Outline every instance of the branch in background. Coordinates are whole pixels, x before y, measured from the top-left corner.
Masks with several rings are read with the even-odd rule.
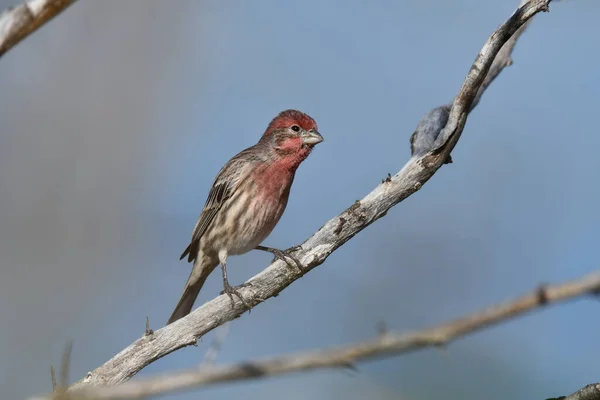
[[[0,16],[0,58],[9,50],[41,26],[49,21],[77,0],[30,0],[18,6],[5,10]]]
[[[296,280],[325,261],[327,257],[358,233],[383,216],[395,205],[420,189],[442,165],[460,137],[469,111],[489,71],[494,71],[493,65],[498,65],[496,75],[506,64],[506,59],[496,58],[505,43],[532,17],[539,12],[547,10],[550,0],[532,0],[517,10],[486,42],[471,68],[459,93],[454,102],[445,128],[436,142],[436,148],[418,157],[413,156],[395,176],[389,177],[365,197],[328,222],[302,244],[299,250],[294,254],[304,267],[301,272],[290,268],[282,261],[277,261],[249,280],[250,285],[239,290],[245,301],[253,307],[265,300],[278,294]],[[240,316],[246,309],[240,301],[236,301],[233,308],[227,295],[221,295],[201,306],[184,318],[139,339],[71,387],[78,388],[88,385],[114,385],[128,380],[149,364],[183,347],[196,344],[197,340],[208,332]],[[504,56],[511,56],[509,51]]]
[[[69,392],[69,396],[100,400],[115,400],[138,399],[211,384],[260,378],[295,372],[327,368],[352,366],[357,361],[386,357],[434,346],[443,346],[461,337],[520,316],[528,312],[553,304],[590,294],[596,295],[600,287],[600,273],[595,273],[571,282],[549,286],[543,286],[522,297],[497,305],[436,327],[429,328],[410,333],[385,333],[372,340],[346,346],[331,350],[320,350],[236,364],[198,368],[132,381],[115,386],[93,387],[88,386]],[[600,399],[597,385],[590,385],[577,393],[595,393],[596,397],[584,396],[574,397],[568,396],[566,400],[589,400]],[[44,400],[48,397],[31,400]]]
[[[595,383],[587,385],[583,388],[576,392],[568,396],[563,396],[556,398],[550,398],[546,400],[600,400],[600,383]]]

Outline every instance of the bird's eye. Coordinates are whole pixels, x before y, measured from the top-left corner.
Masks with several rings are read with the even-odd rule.
[[[300,131],[300,127],[296,125],[293,125],[291,128],[293,131],[298,132]]]

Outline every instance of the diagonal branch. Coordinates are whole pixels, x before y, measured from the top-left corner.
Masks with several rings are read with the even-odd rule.
[[[530,19],[518,29],[500,50],[480,88],[471,107],[471,110],[478,104],[482,95],[487,88],[505,67],[512,65],[513,61],[511,56],[517,41],[527,28],[531,21]],[[520,7],[529,1],[530,0],[521,0]]]
[[[0,58],[9,50],[44,24],[46,23],[76,1],[77,0],[30,0],[18,6],[5,10],[0,16]]]
[[[461,135],[467,116],[492,65],[498,65],[496,76],[506,64],[506,60],[496,58],[505,43],[532,17],[539,12],[546,11],[551,0],[531,0],[518,9],[508,20],[495,31],[482,48],[468,74],[449,114],[448,122],[437,138],[435,149],[411,158],[397,174],[385,180],[370,193],[338,216],[334,217],[303,243],[295,255],[305,268],[301,272],[290,268],[282,261],[277,261],[249,280],[251,285],[240,290],[242,297],[253,307],[265,300],[278,294],[296,280],[325,261],[330,254],[372,223],[386,214],[392,207],[420,189],[444,163]],[[237,300],[233,308],[227,295],[221,295],[199,307],[186,317],[137,340],[72,387],[76,388],[90,384],[94,385],[103,384],[114,385],[128,380],[149,364],[162,357],[185,346],[194,345],[198,339],[213,329],[240,316],[246,310],[241,302]],[[511,57],[508,50],[503,57]]]
[[[447,124],[453,103],[449,103],[430,110],[419,122],[417,128],[410,139],[411,149],[412,156],[422,156],[432,149],[440,133]],[[495,80],[505,67],[512,65],[513,62],[511,56],[517,41],[524,32],[532,20],[529,20],[519,28],[502,47],[496,56],[483,82],[479,87],[469,110],[469,114],[478,105],[484,92],[494,80]],[[529,0],[520,0],[520,7],[526,4]],[[451,163],[452,159],[449,156],[444,163]]]
[[[459,338],[543,307],[590,294],[596,295],[600,287],[600,273],[594,273],[574,281],[550,286],[542,286],[526,295],[441,325],[409,333],[387,333],[369,341],[349,345],[335,349],[299,353],[261,360],[219,366],[203,367],[128,382],[115,386],[93,387],[87,386],[71,392],[71,396],[99,400],[120,400],[144,398],[190,388],[225,382],[254,379],[308,370],[351,366],[358,361],[387,357],[434,346],[444,346]],[[589,397],[573,397],[573,399],[587,400],[600,399],[600,397],[591,397],[591,394],[599,395],[598,388],[592,384],[578,392],[590,393]],[[39,397],[31,400],[43,400],[48,398]]]

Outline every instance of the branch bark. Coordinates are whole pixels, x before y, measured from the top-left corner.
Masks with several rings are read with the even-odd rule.
[[[301,272],[290,268],[282,261],[276,261],[248,281],[251,285],[240,290],[242,297],[253,307],[265,300],[278,294],[296,280],[325,261],[330,254],[372,223],[386,214],[392,207],[420,189],[444,163],[460,137],[468,115],[490,70],[494,75],[489,82],[506,66],[512,47],[508,47],[502,59],[497,57],[503,47],[518,30],[532,17],[539,12],[546,11],[551,0],[531,0],[518,9],[511,17],[494,32],[484,45],[472,66],[451,109],[444,129],[436,136],[435,147],[421,155],[412,157],[396,175],[389,177],[361,200],[356,202],[344,212],[330,220],[302,244],[295,255],[304,267]],[[149,364],[180,348],[195,344],[200,337],[215,328],[240,316],[246,310],[240,301],[236,300],[233,308],[227,295],[221,295],[199,307],[186,317],[170,325],[143,336],[75,384],[72,388],[80,388],[86,385],[114,385],[128,380]]]
[[[584,387],[578,391],[572,394],[567,396],[563,396],[556,398],[550,398],[546,400],[600,400],[600,383],[595,383],[593,384],[589,384]]]
[[[409,333],[385,333],[372,340],[345,346],[336,349],[307,352],[248,362],[218,366],[201,366],[197,368],[129,382],[114,386],[94,387],[87,386],[70,392],[70,398],[79,398],[99,400],[123,400],[144,398],[176,391],[218,383],[262,378],[295,372],[319,369],[351,366],[358,361],[387,357],[434,346],[444,346],[461,337],[517,317],[548,305],[562,302],[589,294],[597,295],[600,285],[600,273],[595,273],[574,281],[551,286],[542,286],[523,296],[438,326]],[[600,399],[600,392],[597,384],[589,386],[566,398],[566,400],[589,400]],[[52,397],[38,397],[30,400],[48,400]]]
[[[13,8],[9,8],[0,15],[0,58],[9,50],[44,24],[46,23],[76,1],[77,0],[29,0],[22,4]]]
[[[447,124],[453,104],[453,102],[433,109],[423,116],[419,122],[417,128],[410,138],[411,152],[412,156],[421,156],[427,153],[434,147],[440,133]],[[484,92],[502,71],[506,67],[512,65],[513,62],[511,56],[517,41],[524,32],[532,20],[529,20],[519,28],[502,47],[496,56],[488,72],[478,90],[470,107],[469,114],[477,106]],[[523,6],[530,0],[521,0],[519,7]],[[452,159],[449,155],[444,163],[452,163]]]

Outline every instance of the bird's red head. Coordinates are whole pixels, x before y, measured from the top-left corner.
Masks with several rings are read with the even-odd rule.
[[[261,140],[262,143],[267,143],[272,150],[275,157],[279,159],[285,164],[289,164],[290,168],[295,170],[300,163],[309,155],[315,145],[324,140],[318,131],[316,121],[306,114],[297,110],[290,110],[281,111],[269,124]]]
[[[265,134],[278,130],[289,128],[295,125],[307,131],[313,130],[317,131],[317,125],[314,119],[308,115],[297,110],[290,109],[281,112],[272,120],[266,130]]]

